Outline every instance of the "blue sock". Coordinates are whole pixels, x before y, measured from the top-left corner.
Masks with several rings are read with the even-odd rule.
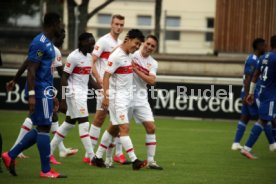
[[[275,127],[273,128],[272,129],[272,134],[274,138],[275,142],[276,140],[276,127]]]
[[[267,124],[262,127],[264,127],[264,131],[266,135],[267,139],[269,143],[269,144],[273,144],[275,142],[272,132],[272,127],[270,123],[267,123]]]
[[[41,168],[42,172],[46,173],[50,171],[51,167],[50,166],[50,138],[49,133],[39,132],[38,131],[37,140],[37,145],[40,155],[41,164]]]
[[[256,142],[263,129],[263,126],[258,123],[255,123],[255,124],[251,130],[250,136],[249,137],[245,145],[250,148],[254,147],[253,146]]]
[[[24,150],[30,147],[36,143],[37,135],[37,130],[35,129],[33,129],[27,133],[22,139],[13,149],[8,152],[8,155],[13,159],[15,159],[18,155],[19,154]]]
[[[244,122],[240,121],[239,120],[237,127],[236,133],[234,141],[235,143],[239,143],[241,139],[242,138],[246,128],[246,124]]]

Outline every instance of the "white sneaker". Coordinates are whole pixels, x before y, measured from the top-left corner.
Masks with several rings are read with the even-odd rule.
[[[275,152],[276,150],[276,143],[271,144],[269,145],[269,149],[270,151]]]
[[[106,158],[105,162],[106,168],[114,168],[113,163],[112,157],[111,159]]]
[[[74,155],[78,152],[78,149],[69,148],[68,147],[64,153],[64,151],[60,151],[59,153],[59,157],[66,157]]]
[[[231,149],[231,150],[236,151],[241,150],[243,147],[239,144],[241,143],[233,143]]]

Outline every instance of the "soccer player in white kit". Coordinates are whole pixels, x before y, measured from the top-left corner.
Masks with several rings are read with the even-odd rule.
[[[156,148],[156,144],[157,144],[156,140],[154,119],[152,111],[150,105],[148,101],[148,94],[147,85],[154,85],[156,81],[156,75],[158,67],[158,63],[155,59],[150,56],[155,51],[158,46],[158,39],[153,35],[148,35],[145,40],[142,49],[135,52],[132,56],[133,64],[132,63],[134,74],[133,79],[134,79],[133,83],[134,87],[133,94],[133,100],[131,104],[130,112],[129,113],[129,117],[134,117],[136,123],[141,124],[145,127],[146,133],[146,138],[147,154],[148,168],[153,169],[162,170],[163,168],[158,165],[154,159]]]
[[[92,54],[94,67],[92,68],[93,74],[98,84],[102,85],[103,76],[106,69],[109,56],[114,49],[119,46],[123,42],[117,37],[122,33],[124,26],[124,21],[125,17],[118,14],[112,15],[111,26],[111,31],[107,34],[103,36],[96,42],[95,47]],[[103,94],[98,92],[97,96],[97,100],[96,111],[95,115],[94,120],[90,128],[90,132],[89,132],[93,148],[97,145],[100,133],[101,127],[103,124],[107,114],[107,109],[103,109],[102,106]],[[114,143],[111,144],[107,150],[106,157],[106,162],[112,163],[112,157],[113,147],[116,146],[116,152],[114,157],[114,161],[123,164],[131,164],[126,159],[122,151],[122,146],[119,137],[116,137]],[[86,157],[87,155],[83,158],[83,162],[87,162],[90,163],[90,159]]]
[[[103,90],[104,98],[102,104],[102,108],[106,109],[109,108],[110,118],[111,123],[108,129],[104,133],[102,137],[101,142],[99,146],[95,156],[92,161],[92,164],[101,167],[106,167],[106,166],[102,157],[108,147],[112,141],[112,138],[117,136],[120,132],[120,139],[122,144],[124,148],[128,154],[131,160],[133,169],[138,170],[146,166],[147,164],[147,160],[143,161],[139,160],[135,154],[132,142],[129,136],[129,125],[128,112],[131,105],[133,94],[132,87],[133,89],[133,79],[132,60],[130,54],[138,50],[141,44],[144,40],[144,37],[141,31],[136,29],[133,29],[128,32],[126,37],[122,45],[115,50],[110,56],[108,60],[108,66],[105,72],[103,80]]]
[[[91,65],[92,57],[90,53],[92,52],[95,43],[95,39],[91,33],[82,33],[79,37],[79,47],[68,55],[67,61],[64,68],[64,72],[62,78],[62,84],[63,90],[65,87],[65,92],[67,108],[66,117],[65,122],[60,126],[51,142],[51,153],[52,155],[56,147],[65,137],[71,128],[72,129],[77,121],[79,125],[79,134],[82,142],[90,160],[94,155],[94,153],[89,136],[89,129],[88,114],[87,101],[88,87],[89,77],[91,73]]]

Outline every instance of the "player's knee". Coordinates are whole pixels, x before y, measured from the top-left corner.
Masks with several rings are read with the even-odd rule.
[[[154,134],[155,132],[156,127],[154,123],[153,122],[151,123],[147,123],[146,122],[145,127],[147,134]]]
[[[129,131],[129,127],[128,124],[122,124],[124,125],[120,125],[119,128],[120,132],[120,136],[124,136],[128,135]]]

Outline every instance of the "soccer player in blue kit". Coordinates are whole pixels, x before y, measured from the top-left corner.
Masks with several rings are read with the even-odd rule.
[[[51,89],[53,85],[52,62],[55,57],[55,50],[52,41],[56,35],[60,33],[62,29],[62,24],[60,16],[55,13],[47,13],[44,18],[43,27],[43,32],[37,35],[33,40],[30,45],[28,53],[28,68],[27,81],[25,89],[26,95],[28,99],[30,117],[33,123],[37,127],[28,132],[16,146],[8,152],[3,152],[2,157],[5,165],[9,171],[13,176],[17,176],[15,169],[15,160],[18,154],[24,150],[32,146],[36,143],[39,151],[41,163],[41,168],[40,177],[47,178],[62,178],[66,177],[57,172],[53,169],[51,169],[50,162],[50,138],[49,134],[52,122],[52,117],[54,105],[53,99],[46,95],[50,93],[49,88]]]
[[[254,75],[250,84],[249,94],[245,100],[250,104],[252,104],[254,100],[254,94],[256,86],[256,82],[260,75],[261,80],[259,96],[260,103],[259,112],[259,118],[258,122],[254,125],[252,129],[249,137],[244,147],[241,151],[243,155],[250,159],[254,159],[258,158],[251,152],[253,146],[256,142],[258,138],[262,131],[268,126],[268,122],[271,121],[273,122],[273,119],[275,119],[276,111],[276,103],[275,105],[276,97],[276,35],[272,36],[270,41],[271,47],[271,51],[262,56],[259,61],[257,69],[254,73]],[[270,138],[274,140],[272,133],[270,131]],[[275,148],[275,143],[271,145]]]
[[[252,44],[252,45],[254,52],[248,56],[245,62],[243,80],[243,87],[241,93],[241,97],[243,101],[241,116],[237,126],[237,128],[235,136],[234,141],[231,148],[233,150],[239,150],[243,147],[239,144],[244,134],[247,125],[249,121],[253,118],[257,119],[258,115],[258,108],[257,103],[258,93],[260,86],[260,80],[257,80],[256,84],[255,93],[255,98],[254,103],[250,105],[246,103],[245,99],[248,94],[250,83],[252,79],[253,75],[254,72],[257,67],[259,57],[265,53],[266,49],[266,44],[264,39],[260,38],[255,38]]]

